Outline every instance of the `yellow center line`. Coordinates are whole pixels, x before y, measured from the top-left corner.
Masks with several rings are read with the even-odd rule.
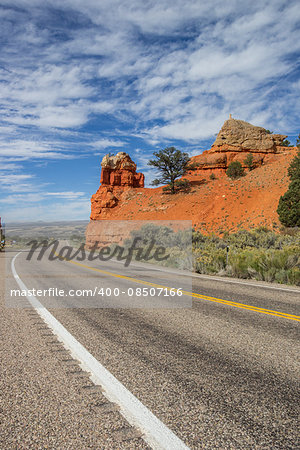
[[[185,295],[201,300],[206,300],[230,306],[257,312],[264,314],[271,315],[288,319],[296,321],[300,321],[300,316],[290,314],[274,310],[271,310],[241,303],[226,300],[186,291],[181,291],[183,295]],[[96,268],[77,262],[68,260],[65,258],[60,257],[60,259],[78,266],[107,275],[117,278],[124,279],[132,282],[141,284],[153,287],[166,289],[171,290],[177,290],[174,288],[149,282],[131,277],[126,276]]]

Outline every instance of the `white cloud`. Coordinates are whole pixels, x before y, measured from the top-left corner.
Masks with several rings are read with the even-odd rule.
[[[21,183],[31,177],[28,175],[8,176],[4,177],[0,175],[0,186],[3,181],[9,189],[10,194],[0,197],[1,216],[5,218],[5,222],[29,222],[35,220],[51,221],[64,220],[70,220],[88,219],[90,212],[90,200],[84,192],[74,192],[70,191],[60,192],[46,192],[40,191],[38,186],[31,185],[29,191],[26,193],[26,186]],[[19,187],[16,189],[10,189],[11,183]]]
[[[33,178],[33,176],[29,174],[14,174],[2,172],[1,174],[0,172],[0,186],[4,191],[15,192],[27,192],[32,190],[32,186],[31,182],[27,182]],[[2,196],[2,200],[6,198]]]
[[[68,158],[71,156],[61,151],[63,146],[63,145],[58,142],[40,142],[20,139],[16,139],[8,142],[0,142],[0,157],[8,157],[11,159],[30,159],[34,158],[51,159],[55,159]]]
[[[0,199],[0,204],[7,205],[14,208],[18,205],[27,205],[31,203],[36,203],[41,201],[41,195],[38,193],[27,193],[23,194],[14,194],[6,195],[4,198],[3,195]]]
[[[19,0],[14,5],[24,8],[15,12],[16,26],[12,30],[8,47],[3,53],[9,69],[4,72],[6,85],[2,99],[5,106],[5,116],[10,124],[62,129],[82,126],[87,123],[92,114],[107,113],[123,119],[130,113],[132,121],[136,120],[138,131],[143,132],[144,123],[150,120],[163,120],[161,138],[169,132],[169,138],[178,124],[192,130],[192,139],[202,139],[203,132],[192,125],[202,118],[201,109],[210,109],[210,114],[219,116],[220,111],[234,111],[236,115],[247,105],[247,114],[243,118],[249,120],[258,113],[255,95],[263,97],[260,108],[268,111],[267,120],[273,120],[276,125],[272,112],[271,100],[263,89],[263,85],[270,83],[277,86],[276,79],[284,77],[295,68],[295,62],[286,56],[300,50],[295,28],[300,15],[296,2],[292,1],[283,6],[281,1],[255,1],[250,4],[240,3],[233,0],[226,3],[216,0],[211,3],[192,1],[187,3],[182,0],[141,3],[137,0],[123,1],[66,0],[63,5],[57,0],[43,2],[43,6],[55,7],[68,17],[61,29],[66,36],[62,39],[56,39],[50,22],[45,30],[40,29],[38,19],[45,20],[45,12],[39,1],[29,2]],[[73,20],[74,13],[80,25],[78,29],[67,26],[67,20]],[[18,45],[21,49],[30,48],[30,52],[23,52],[17,61],[15,55]],[[157,138],[160,124],[153,128]],[[293,89],[293,84],[287,84],[284,89]],[[188,135],[181,132],[182,139],[189,139]]]
[[[67,191],[63,192],[48,192],[44,193],[44,196],[46,196],[68,199],[77,199],[77,198],[85,196],[85,193],[83,192],[78,192]]]
[[[165,126],[159,127],[155,127],[147,132],[151,135],[156,135],[157,137],[166,138],[171,139],[169,138],[184,140],[188,141],[199,140],[203,140],[213,136],[216,129],[219,129],[223,122],[224,114],[219,114],[219,117],[210,120],[202,117],[197,118],[193,120],[187,120],[186,122],[180,121],[175,122]]]
[[[8,174],[4,175],[0,175],[0,183],[5,184],[10,184],[15,183],[19,181],[23,181],[32,178],[32,176],[31,175],[19,174],[20,175],[12,174]]]
[[[90,145],[96,149],[102,150],[107,148],[116,147],[122,147],[125,145],[124,142],[123,142],[119,140],[116,140],[104,138],[90,143]]]
[[[16,192],[9,200],[19,205],[18,190],[22,189],[28,196],[23,200],[34,203],[37,194],[57,205],[64,202],[70,209],[69,200],[79,205],[85,205],[80,185],[68,188],[56,186],[58,192],[42,193],[42,187],[36,186],[38,171],[29,176],[21,165],[22,161],[37,160],[46,161],[87,156],[91,152],[129,147],[130,137],[143,138],[148,146],[162,147],[176,139],[182,140],[188,145],[201,146],[201,141],[212,139],[229,114],[279,132],[296,134],[300,117],[298,108],[300,88],[297,75],[297,53],[300,49],[299,29],[300,11],[297,1],[265,0],[246,2],[215,0],[208,2],[176,0],[146,1],[132,0],[17,0],[13,2],[2,0],[0,11],[2,50],[0,97],[2,111],[0,127],[0,182],[5,192]],[[147,156],[139,154],[137,161],[140,170],[146,171],[147,179],[153,176],[146,164]],[[51,216],[41,205],[32,209],[24,208],[24,214],[40,214]],[[75,207],[68,211],[75,216],[75,210],[82,217],[81,212]]]
[[[40,203],[44,201],[48,197],[60,199],[75,200],[80,199],[78,200],[83,200],[83,197],[88,201],[84,192],[74,192],[70,191],[60,192],[45,192],[40,191],[36,192],[31,192],[23,194],[13,194],[0,198],[0,203],[12,205],[13,204],[20,204]],[[19,183],[23,178],[18,177],[16,178],[12,178],[11,180],[7,179],[7,184],[18,182]],[[0,178],[0,184],[1,182],[1,176]]]
[[[31,222],[34,220],[51,221],[70,220],[68,221],[86,219],[90,216],[90,203],[86,200],[72,200],[71,202],[57,203],[52,203],[50,206],[41,204],[26,206],[19,205],[18,208],[13,207],[5,209],[5,219],[6,223],[11,222]]]
[[[22,168],[22,166],[14,163],[11,163],[9,159],[8,160],[2,159],[0,157],[0,173],[4,171],[14,171],[18,170]]]

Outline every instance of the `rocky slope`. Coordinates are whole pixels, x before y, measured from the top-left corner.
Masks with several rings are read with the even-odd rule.
[[[178,193],[174,195],[163,193],[162,188],[144,188],[144,179],[142,174],[137,174],[135,165],[126,153],[119,153],[114,158],[106,156],[102,162],[101,186],[92,198],[91,228],[94,221],[99,219],[114,220],[175,220],[182,219],[191,220],[193,226],[205,233],[213,232],[220,234],[226,231],[235,231],[241,228],[248,229],[252,227],[265,226],[276,229],[279,225],[278,217],[276,211],[279,198],[287,189],[288,185],[287,169],[296,152],[296,148],[284,147],[282,143],[286,135],[271,134],[264,129],[230,117],[223,125],[211,149],[192,159],[196,167],[187,174],[192,186],[190,193]],[[225,172],[231,161],[239,161],[244,165],[245,158],[249,152],[253,154],[255,169],[247,172],[244,177],[234,181],[227,177]],[[216,179],[209,179],[212,172]]]

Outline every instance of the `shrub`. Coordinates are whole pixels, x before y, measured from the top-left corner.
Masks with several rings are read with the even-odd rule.
[[[212,180],[216,180],[217,178],[215,174],[213,172],[210,176],[211,181]]]
[[[254,158],[252,153],[249,153],[245,159],[244,162],[244,164],[250,171],[254,169],[254,165],[253,162]]]
[[[300,268],[298,267],[293,267],[293,268],[288,270],[287,273],[287,282],[290,284],[292,284],[300,286]]]
[[[191,184],[189,180],[184,178],[185,179],[176,180],[175,183],[175,190],[189,191],[191,187]]]
[[[251,256],[252,256],[249,250],[245,251],[235,252],[231,254],[229,259],[230,269],[231,274],[235,277],[242,278],[250,278],[250,275],[248,269],[250,265],[250,261],[252,260]]]
[[[196,273],[210,274],[214,274],[219,272],[225,269],[226,265],[226,249],[218,249],[211,243],[207,243],[209,244],[202,249],[198,249],[194,250],[194,259],[195,261],[194,266]]]
[[[293,248],[288,248],[281,250],[272,249],[266,250],[252,248],[247,250],[237,251],[232,254],[229,259],[232,275],[241,278],[253,278],[260,280],[271,282],[288,283],[293,283],[297,284],[299,282],[298,275],[300,261],[300,257],[294,253]]]
[[[234,161],[230,163],[226,172],[226,175],[231,178],[234,179],[240,178],[240,177],[244,175],[244,171],[240,162],[238,161]]]
[[[163,192],[175,193],[181,191],[185,192],[189,192],[191,188],[191,184],[189,180],[185,179],[180,179],[182,180],[176,180],[174,183],[174,189],[172,192],[172,187],[170,183],[167,185],[163,187]]]

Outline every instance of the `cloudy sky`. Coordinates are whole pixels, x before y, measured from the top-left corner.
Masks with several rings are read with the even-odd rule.
[[[258,0],[210,0],[42,0],[0,0],[0,32],[1,36],[0,71],[1,76],[0,157],[0,215],[7,221],[88,219],[90,211],[90,198],[99,185],[101,159],[108,152],[127,151],[138,164],[138,169],[144,172],[148,183],[157,176],[146,165],[153,151],[172,145],[196,155],[210,146],[224,121],[230,115],[290,136],[289,140],[294,143],[300,131],[299,92],[300,10],[298,1]]]

